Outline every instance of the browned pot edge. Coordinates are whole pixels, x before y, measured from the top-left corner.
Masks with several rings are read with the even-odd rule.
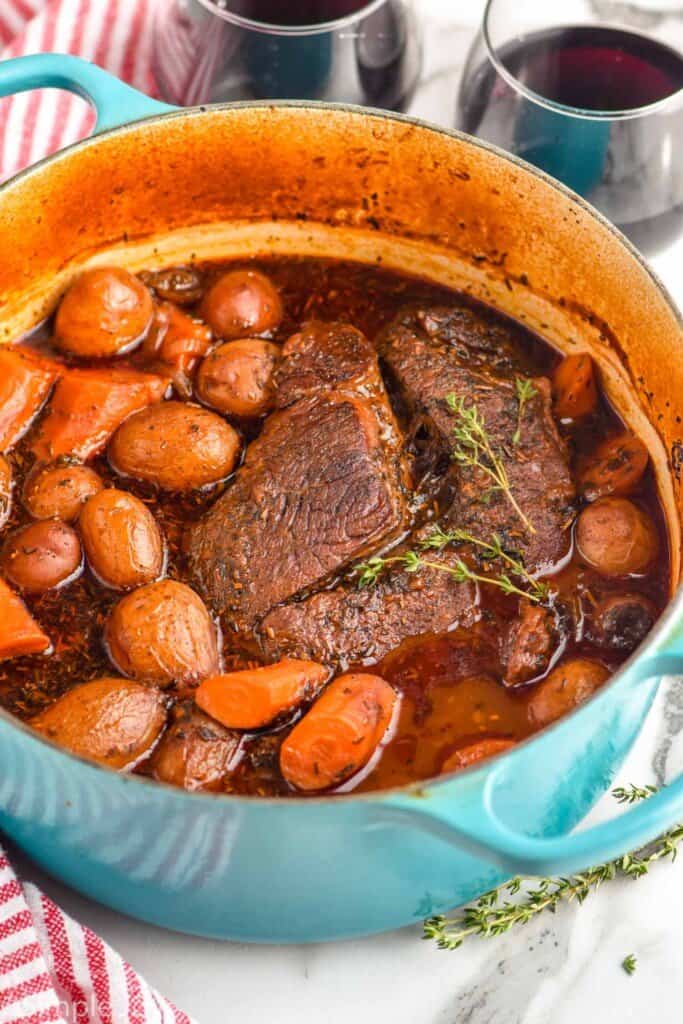
[[[649,444],[669,525],[674,583],[680,577],[680,526],[683,515],[683,328],[676,308],[650,270],[623,237],[583,201],[542,174],[478,141],[406,118],[355,109],[294,104],[262,104],[190,110],[128,126],[73,146],[9,182],[0,193],[0,324],[4,341],[11,341],[44,317],[73,276],[86,264],[116,262],[134,269],[196,259],[293,254],[349,258],[396,268],[466,292],[529,324],[565,352],[589,350],[600,367],[606,391],[624,418]]]

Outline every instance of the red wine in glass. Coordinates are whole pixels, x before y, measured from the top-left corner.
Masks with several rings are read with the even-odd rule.
[[[515,39],[495,50],[500,69],[489,59],[465,76],[459,99],[459,126],[523,157],[582,193],[647,252],[657,251],[683,230],[683,80],[683,55],[656,39],[622,29],[598,26],[569,26],[535,32]]]
[[[155,72],[165,99],[182,104],[259,99],[309,99],[353,103],[404,110],[417,84],[421,61],[420,35],[412,0],[172,0],[162,8],[155,43]],[[182,67],[177,55],[186,55]]]
[[[283,26],[292,26],[315,25],[336,20],[355,13],[367,5],[369,0],[218,0],[217,6],[259,23]]]

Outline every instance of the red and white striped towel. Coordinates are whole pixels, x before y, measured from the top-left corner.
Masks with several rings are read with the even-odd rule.
[[[158,994],[113,950],[89,929],[76,923],[33,885],[19,882],[0,846],[0,1024],[42,1024],[47,1021],[62,1024],[192,1024],[190,1018]]]
[[[156,88],[151,71],[153,30],[157,9],[172,0],[0,0],[0,42],[2,59],[40,52],[58,52],[75,54],[94,62],[146,93],[156,96]],[[20,94],[0,101],[0,180],[4,180],[24,167],[88,134],[94,122],[94,114],[86,103],[70,94],[55,89]]]
[[[0,1024],[192,1024],[189,1017],[160,996],[121,957],[89,929],[76,923],[33,885],[20,883],[0,846]],[[167,0],[0,0],[0,43],[2,59],[38,52],[50,51],[77,54],[104,67],[144,92],[155,93],[151,72],[152,28],[156,5]],[[54,89],[17,95],[0,101],[0,181],[28,165],[89,133],[95,117],[84,101]]]

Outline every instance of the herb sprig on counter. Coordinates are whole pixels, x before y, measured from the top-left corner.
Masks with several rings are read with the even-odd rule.
[[[627,975],[631,976],[635,973],[637,965],[637,959],[634,954],[629,954],[622,960],[621,966]]]
[[[394,556],[374,556],[355,567],[358,586],[362,588],[374,585],[387,567],[399,564],[407,573],[415,573],[427,568],[449,574],[458,583],[472,582],[495,587],[509,595],[517,595],[533,602],[546,601],[550,593],[548,585],[537,580],[526,570],[521,560],[515,558],[504,550],[499,536],[494,533],[490,542],[486,542],[463,530],[445,531],[437,525],[429,535],[419,542],[419,551],[410,550]],[[474,570],[461,558],[457,557],[449,564],[434,561],[424,557],[424,552],[430,550],[440,551],[452,544],[470,544],[484,553],[487,561],[501,560],[509,566],[510,571],[494,575],[485,575]],[[525,584],[526,588],[516,584],[510,576],[516,576]]]
[[[488,938],[503,934],[516,926],[526,924],[544,911],[554,911],[559,904],[575,901],[580,904],[604,883],[618,877],[641,878],[658,861],[664,859],[674,860],[683,837],[683,823],[668,831],[643,849],[579,873],[565,877],[536,879],[531,887],[520,877],[493,889],[453,917],[438,915],[428,918],[424,923],[423,938],[435,940],[440,949],[458,949],[468,937],[478,935]],[[656,787],[631,787],[613,789],[613,795],[619,803],[633,803],[656,793]],[[516,902],[506,897],[520,896]]]
[[[477,469],[486,475],[493,482],[489,492],[501,491],[529,533],[535,534],[535,529],[519,505],[513,494],[505,465],[499,455],[495,452],[483,419],[475,403],[467,405],[464,398],[450,393],[446,398],[447,406],[457,419],[453,433],[455,444],[451,455],[459,465]]]

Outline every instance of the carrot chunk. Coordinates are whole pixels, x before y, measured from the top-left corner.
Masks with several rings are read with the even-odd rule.
[[[283,776],[294,787],[303,791],[319,791],[339,785],[365,767],[385,737],[392,723],[398,696],[391,686],[379,676],[363,673],[349,673],[334,680],[283,743],[280,752],[280,765]]]
[[[207,353],[211,344],[211,329],[200,321],[194,319],[171,303],[161,302],[156,307],[154,324],[143,344],[142,351],[147,359],[154,359],[174,370],[190,373],[199,359]]]
[[[636,488],[646,469],[649,461],[649,453],[643,442],[631,434],[625,432],[601,443],[590,457],[585,460],[580,472],[578,482],[580,491],[589,502],[605,496],[624,496],[629,494]]]
[[[59,371],[58,365],[41,359],[37,356],[10,346],[0,347],[0,451],[8,452],[27,430],[35,416],[45,401]]]
[[[584,353],[566,357],[557,368],[553,376],[554,406],[556,415],[561,418],[576,419],[592,413],[596,407],[598,398],[594,367],[590,355]]]
[[[0,579],[0,661],[22,655],[45,652],[51,647],[51,641],[30,614],[20,597],[11,590],[4,580]]]
[[[262,728],[288,712],[295,710],[302,702],[314,696],[328,677],[328,670],[323,666],[312,661],[284,659],[276,664],[209,677],[201,683],[195,695],[195,703],[212,718],[229,728],[249,730]]]
[[[69,369],[57,385],[46,414],[37,430],[31,449],[39,461],[51,461],[63,455],[70,455],[85,460],[100,452],[116,429],[128,416],[162,399],[169,385],[167,378],[122,368]]]

